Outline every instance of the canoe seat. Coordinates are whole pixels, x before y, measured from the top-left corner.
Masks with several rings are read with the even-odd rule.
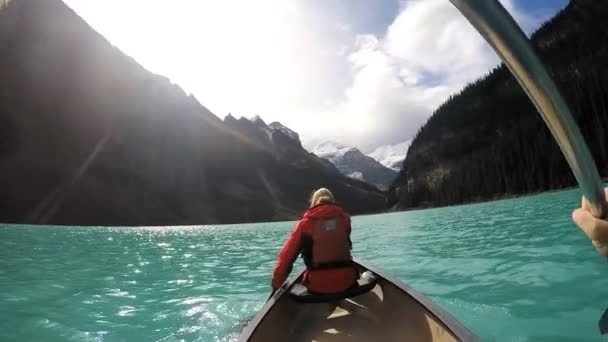
[[[343,292],[334,294],[324,294],[312,293],[303,285],[299,283],[294,284],[287,294],[298,303],[317,303],[326,302],[348,298],[360,295],[371,291],[375,286],[378,280],[378,279],[371,271],[365,271],[360,276],[356,285]]]

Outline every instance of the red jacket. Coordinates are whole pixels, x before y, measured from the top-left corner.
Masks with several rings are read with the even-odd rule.
[[[334,293],[344,291],[356,282],[358,275],[353,266],[347,266],[317,269],[313,267],[315,260],[340,262],[331,258],[351,259],[350,252],[351,243],[350,238],[351,227],[350,215],[337,205],[329,204],[322,204],[309,209],[298,223],[280,252],[272,277],[272,286],[275,290],[282,285],[288,276],[297,257],[302,253],[307,267],[305,278],[305,283],[310,292],[323,293]],[[325,239],[324,235],[317,230],[320,221],[331,220],[338,223],[337,229],[341,231],[336,242],[336,235],[332,235],[333,240],[325,244],[321,243],[315,243],[316,246],[312,247],[312,240]]]

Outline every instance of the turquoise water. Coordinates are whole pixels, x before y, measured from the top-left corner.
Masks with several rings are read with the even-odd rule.
[[[279,250],[293,226],[292,222],[206,227],[134,228],[80,228],[0,226],[0,341],[233,341],[241,328],[240,322],[260,309],[269,292],[270,273]],[[392,274],[413,286],[448,311],[486,341],[600,341],[597,322],[608,302],[608,263],[598,255],[583,234],[571,223],[570,212],[580,204],[579,191],[573,190],[482,204],[359,217],[353,218],[354,255]]]

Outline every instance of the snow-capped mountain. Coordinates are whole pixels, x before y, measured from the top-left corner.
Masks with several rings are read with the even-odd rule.
[[[329,161],[333,164],[345,175],[351,178],[362,180],[375,185],[380,189],[386,190],[398,173],[384,166],[371,157],[365,155],[355,147],[343,145],[332,141],[328,141],[319,144],[311,151],[316,155]]]
[[[372,152],[367,155],[372,157],[383,165],[398,172],[401,169],[401,165],[405,158],[407,154],[408,149],[411,143],[411,139],[406,141],[398,144],[381,146],[377,148]]]

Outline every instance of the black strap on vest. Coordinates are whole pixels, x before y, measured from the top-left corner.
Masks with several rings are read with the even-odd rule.
[[[312,263],[308,268],[311,270],[318,270],[337,269],[341,268],[352,267],[354,263],[350,260],[346,261],[329,262],[325,263]]]

